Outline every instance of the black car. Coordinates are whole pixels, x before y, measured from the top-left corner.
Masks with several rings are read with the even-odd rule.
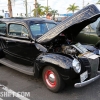
[[[81,44],[73,41],[74,39],[84,27],[93,22],[96,21],[100,14],[99,10],[94,6],[96,5],[90,5],[79,11],[72,16],[59,23],[58,25],[53,21],[45,19],[37,18],[15,19],[17,18],[1,19],[0,22],[0,63],[17,70],[23,73],[30,75],[32,75],[37,78],[40,76],[42,76],[44,83],[45,84],[47,88],[53,92],[57,92],[64,88],[65,84],[69,81],[73,81],[75,82],[74,86],[77,87],[81,87],[86,85],[94,81],[100,77],[99,70],[99,56],[88,50]]]

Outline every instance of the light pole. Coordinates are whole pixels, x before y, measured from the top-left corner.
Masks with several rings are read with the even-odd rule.
[[[47,8],[48,6],[48,0],[47,1]]]
[[[47,10],[48,8],[48,0],[47,1]],[[47,12],[48,14],[48,9]]]
[[[84,7],[84,0],[83,1],[83,9]]]
[[[27,0],[25,0],[25,4],[26,12],[26,17],[28,17],[27,5]]]

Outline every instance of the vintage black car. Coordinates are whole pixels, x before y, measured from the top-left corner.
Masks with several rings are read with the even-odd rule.
[[[31,75],[32,75],[37,78],[40,76],[42,76],[44,83],[48,89],[52,91],[53,92],[57,92],[64,88],[66,82],[70,81],[74,81],[74,87],[81,87],[86,85],[94,81],[100,77],[99,70],[99,56],[88,50],[81,44],[74,41],[73,42],[74,39],[84,27],[93,22],[96,21],[100,14],[99,10],[97,9],[95,5],[90,5],[79,11],[72,16],[66,19],[62,22],[57,25],[56,24],[55,22],[50,20],[38,18],[14,19],[16,18],[5,19],[1,19],[0,22],[0,63],[26,74]]]

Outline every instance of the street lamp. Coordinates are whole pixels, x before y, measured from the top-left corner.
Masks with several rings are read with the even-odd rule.
[[[48,6],[48,0],[47,1],[47,8]]]
[[[26,17],[28,17],[27,5],[27,0],[25,0],[25,4],[26,12]]]
[[[84,0],[83,1],[83,9],[84,7]]]

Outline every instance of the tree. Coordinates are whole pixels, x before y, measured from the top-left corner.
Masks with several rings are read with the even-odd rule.
[[[71,5],[71,3],[67,9],[68,11],[72,11],[74,14],[75,10],[80,10],[78,9],[79,7],[80,6],[76,6],[74,2],[74,4]]]
[[[8,8],[9,16],[12,17],[13,17],[12,10],[12,3],[15,3],[16,0],[8,0]]]
[[[52,10],[50,6],[41,6],[41,4],[37,3],[35,5],[35,9],[32,10],[34,14],[35,17],[39,17],[47,14],[48,12],[52,14],[54,17],[55,19],[55,15],[59,13],[58,12],[57,10]]]
[[[100,4],[100,0],[97,0],[99,1],[95,4]]]
[[[58,12],[58,10],[51,10],[52,16],[53,16],[53,20],[55,20],[55,15],[59,15]]]
[[[8,0],[8,9],[10,17],[13,17],[12,12],[12,7],[11,0]]]
[[[43,10],[43,6],[40,6],[42,5],[37,3],[37,7],[31,11],[33,11],[34,12],[34,16],[37,17],[39,17],[45,14]]]
[[[44,13],[47,14],[48,12],[52,12],[50,11],[52,10],[50,6],[43,6],[44,10]]]

